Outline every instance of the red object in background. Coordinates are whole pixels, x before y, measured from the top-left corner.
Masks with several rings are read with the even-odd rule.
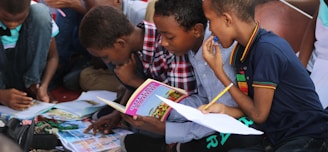
[[[56,13],[52,13],[51,15],[52,15],[53,20],[56,20]]]
[[[66,88],[62,86],[60,86],[56,88],[49,92],[51,96],[55,98],[58,102],[62,102],[71,101],[76,99],[81,95],[82,91],[73,91]]]

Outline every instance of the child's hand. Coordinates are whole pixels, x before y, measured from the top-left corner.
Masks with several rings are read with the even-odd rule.
[[[92,131],[94,135],[100,132],[104,134],[108,134],[112,132],[112,129],[116,127],[119,123],[122,118],[121,117],[118,111],[113,111],[113,112],[107,115],[102,117],[98,120],[95,122],[94,122],[84,130],[84,133],[87,133],[92,130]]]
[[[0,90],[0,102],[4,105],[16,110],[23,110],[28,108],[32,106],[33,104],[33,98],[27,96],[27,93],[20,91],[16,89],[2,89],[4,90]]]
[[[134,127],[138,129],[145,130],[147,130],[155,133],[164,135],[165,133],[165,123],[160,121],[160,120],[154,117],[148,116],[141,116],[137,115],[132,117],[130,115],[122,114],[121,115],[123,119]]]
[[[136,61],[133,54],[131,54],[131,56],[129,60],[124,64],[116,67],[114,71],[119,78],[123,83],[128,84],[132,86],[134,80],[138,79],[137,73],[136,68],[137,70]]]
[[[77,5],[81,2],[78,0],[45,0],[46,4],[50,7],[55,8],[67,8],[71,7],[75,5]]]
[[[217,43],[216,45],[213,40],[214,36],[210,36],[203,44],[202,47],[202,53],[204,60],[208,63],[210,67],[214,70],[217,68],[219,68],[223,69],[223,65],[222,60],[221,51]]]
[[[37,94],[36,98],[41,101],[48,102],[50,102],[50,99],[48,95],[47,88],[48,87],[43,87],[41,84],[41,86],[37,88]]]
[[[216,103],[210,106],[206,109],[203,109],[208,105],[203,105],[198,108],[198,109],[204,113],[217,113],[224,114],[226,110],[226,106],[224,104],[220,103]]]

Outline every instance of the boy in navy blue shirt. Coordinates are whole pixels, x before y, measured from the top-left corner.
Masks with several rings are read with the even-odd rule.
[[[265,147],[270,146],[275,151],[328,151],[327,143],[328,133],[328,112],[324,110],[321,105],[313,84],[308,74],[294,53],[288,42],[273,33],[260,28],[259,23],[254,20],[254,11],[257,0],[203,0],[203,7],[205,15],[210,20],[210,29],[215,35],[219,37],[219,43],[224,47],[228,47],[235,41],[239,42],[231,54],[230,63],[237,69],[237,86],[233,86],[229,91],[239,106],[247,116],[260,125],[268,138],[269,144],[262,144],[252,148],[263,151]],[[226,86],[233,82],[227,77],[222,64],[219,47],[215,46],[211,36],[203,45],[203,57],[211,67],[220,81]],[[217,112],[215,104],[205,112]]]

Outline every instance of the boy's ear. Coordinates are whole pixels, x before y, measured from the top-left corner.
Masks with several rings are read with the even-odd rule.
[[[113,45],[115,49],[116,48],[122,48],[126,47],[126,41],[124,39],[120,38],[118,38]]]
[[[227,13],[223,13],[224,20],[224,24],[227,24],[225,25],[230,26],[232,22],[232,18],[231,14]]]
[[[204,31],[204,25],[200,23],[199,23],[195,24],[195,25],[192,30],[193,30],[193,34],[197,37],[201,37],[199,36],[203,35]]]

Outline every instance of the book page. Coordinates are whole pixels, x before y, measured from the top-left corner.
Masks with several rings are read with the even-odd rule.
[[[95,101],[99,103],[102,103],[102,101],[99,101],[101,100],[96,97],[100,96],[98,97],[103,97],[109,100],[115,100],[117,95],[117,93],[115,92],[113,92],[105,90],[89,90],[91,91],[84,92],[81,94],[77,100],[91,100]]]
[[[234,118],[228,115],[224,114],[216,114],[212,113],[208,114],[203,114],[200,110],[181,104],[174,102],[160,96],[156,96],[170,106],[187,119],[194,122],[222,133],[229,133],[236,134],[249,135],[253,134],[254,135],[258,135],[263,134],[263,132],[247,126],[242,123]]]
[[[132,115],[151,116],[152,116],[161,120],[161,121],[165,120],[170,110],[171,110],[169,106],[164,103],[154,95],[158,95],[160,96],[171,100],[177,102],[181,101],[183,98],[187,96],[184,91],[182,94],[179,90],[178,90],[168,86],[167,85],[154,80],[148,79],[147,81],[134,92],[129,101],[126,108],[126,114]]]
[[[101,103],[96,102],[92,100],[74,100],[76,101],[65,102],[57,104],[54,108],[55,108],[67,111],[72,113],[80,117],[83,117],[91,114],[103,107],[105,105],[103,102]]]
[[[95,90],[91,91],[83,92],[78,99],[72,101],[60,103],[55,106],[55,108],[56,108],[67,111],[71,113],[75,114],[80,117],[84,117],[89,115],[95,112],[105,106],[106,104],[99,99],[98,100],[97,96],[102,96],[107,98],[105,99],[114,100],[116,99],[116,92],[112,92],[104,90]]]
[[[6,115],[15,117],[19,119],[31,119],[37,116],[37,115],[42,113],[51,109],[55,104],[43,102],[42,101],[34,100],[34,102],[33,106],[27,109],[21,111],[15,110],[3,105],[0,105],[0,113]]]
[[[99,99],[115,109],[122,113],[125,113],[125,106],[122,105],[113,101],[104,99],[105,98],[98,97]]]
[[[79,127],[79,129],[70,130],[66,130],[58,132],[58,134],[59,138],[63,145],[64,146],[72,151],[81,152],[92,152],[107,151],[112,149],[116,149],[120,147],[120,139],[123,135],[130,134],[133,132],[124,129],[118,128],[113,130],[114,133],[105,135],[100,133],[94,135],[90,132],[91,133],[85,133],[83,132],[90,123],[85,122],[81,121],[74,121],[69,123],[76,123]]]

